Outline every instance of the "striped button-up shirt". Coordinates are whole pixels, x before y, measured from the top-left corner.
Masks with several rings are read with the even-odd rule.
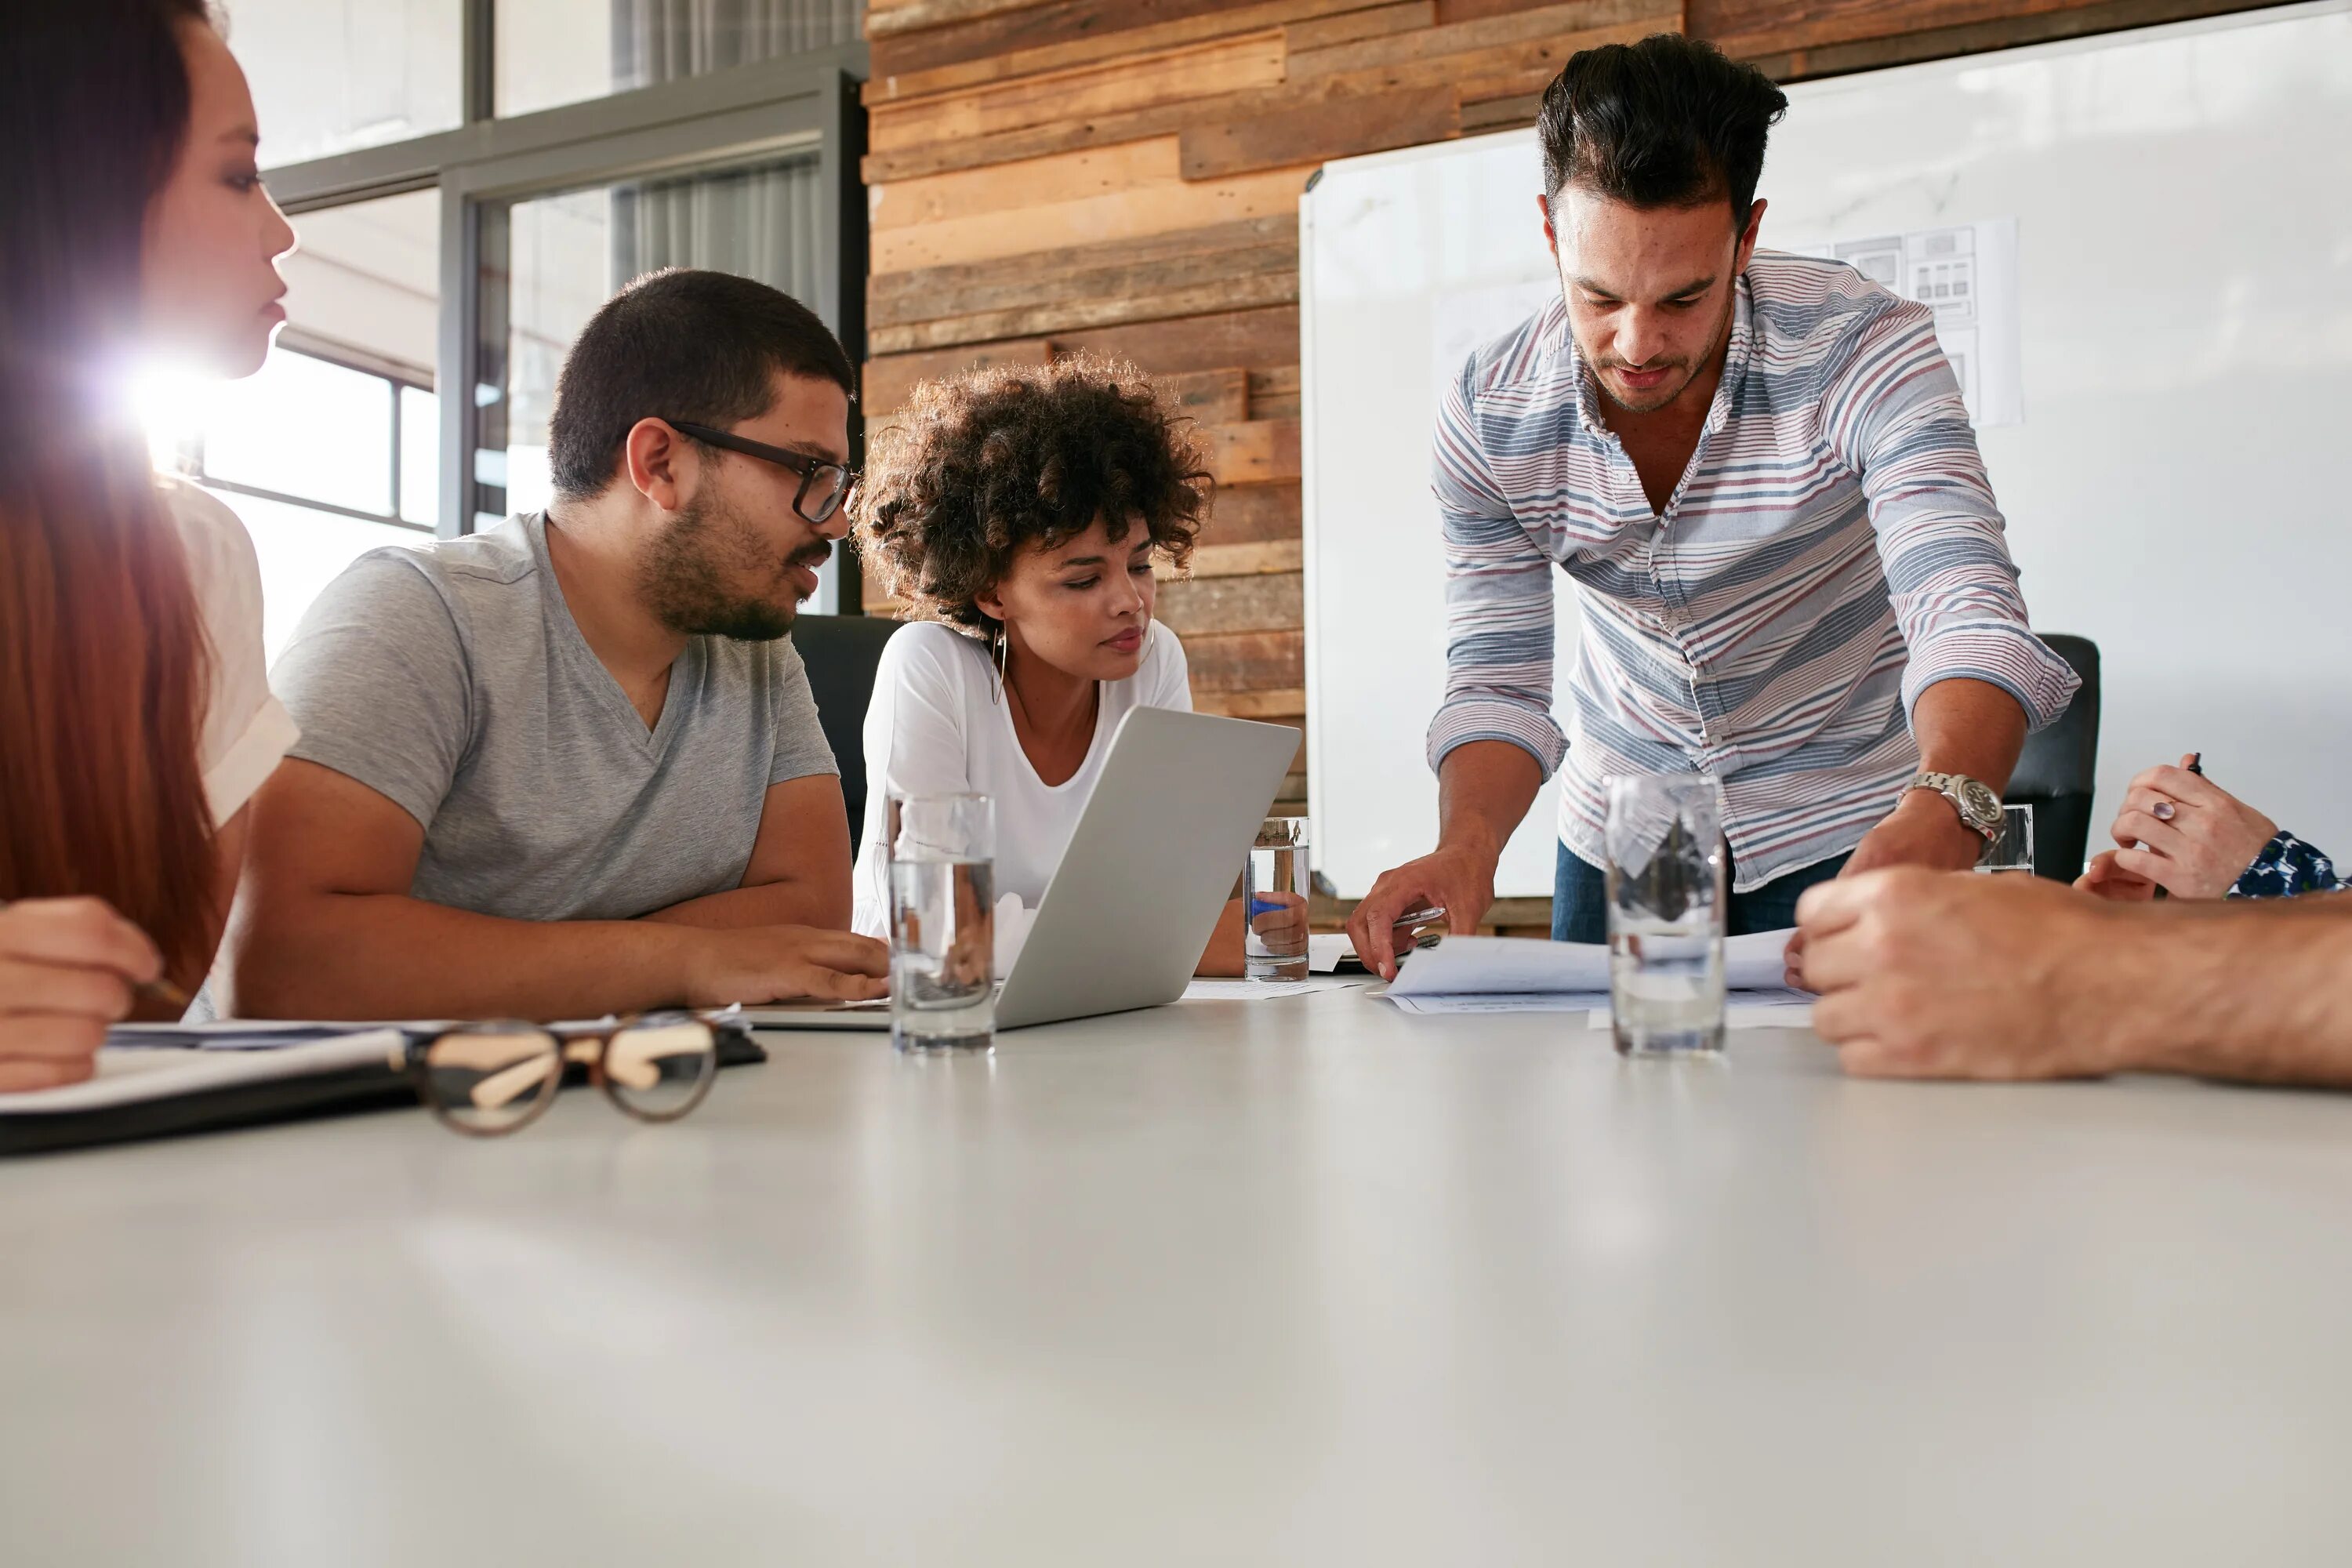
[[[1427,735],[1431,765],[1468,741],[1506,740],[1560,773],[1559,838],[1583,859],[1603,865],[1604,779],[1630,773],[1703,773],[1717,779],[1740,890],[1847,851],[1894,808],[1920,762],[1907,718],[1921,691],[1948,678],[1984,680],[2015,696],[2036,728],[2063,713],[2078,681],[2032,633],[1995,503],[1957,384],[1924,307],[1902,300],[1841,263],[1759,251],[1739,281],[1723,374],[1695,453],[1662,514],[1654,510],[1628,454],[1603,422],[1559,300],[1473,355],[1442,396],[1433,469],[1447,556],[1448,643],[1446,695]],[[1555,566],[1574,581],[1583,626],[1571,686],[1573,746],[1552,717]]]

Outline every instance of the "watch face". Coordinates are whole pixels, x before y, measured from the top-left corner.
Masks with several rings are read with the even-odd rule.
[[[1968,814],[1974,821],[1989,825],[2001,821],[2002,806],[2000,799],[1986,785],[1972,779],[1962,784],[1960,795]]]

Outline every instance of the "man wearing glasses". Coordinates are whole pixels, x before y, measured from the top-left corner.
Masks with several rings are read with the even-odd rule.
[[[317,600],[272,674],[305,736],[256,801],[251,847],[216,1005],[251,1016],[542,1018],[801,996],[867,998],[885,992],[883,945],[849,934],[851,850],[838,773],[788,631],[846,521],[850,362],[811,312],[766,285],[726,274],[673,269],[632,283],[589,321],[562,366],[549,434],[553,504],[480,534],[362,556]]]

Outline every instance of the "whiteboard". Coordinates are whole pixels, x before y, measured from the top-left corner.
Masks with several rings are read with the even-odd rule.
[[[2300,834],[2352,857],[2352,485],[2340,470],[2352,451],[2352,3],[2327,2],[1796,85],[1763,172],[1766,247],[1959,226],[2014,224],[2019,417],[1979,431],[2036,627],[2094,637],[2105,661],[2095,850],[2131,774],[2196,749],[2214,778]],[[1506,331],[1557,289],[1538,222],[1540,159],[1532,130],[1331,163],[1301,202],[1309,787],[1322,869],[1345,897],[1434,844],[1436,790],[1422,748],[1444,676],[1443,554],[1427,469],[1438,383],[1480,338]],[[1504,856],[1497,896],[1549,894],[1557,803],[1549,786]],[[1563,703],[1576,633],[1571,584],[1560,577],[1557,692]]]

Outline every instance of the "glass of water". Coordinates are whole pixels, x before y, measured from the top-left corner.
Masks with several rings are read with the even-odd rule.
[[[991,797],[980,795],[901,795],[894,793],[887,801],[887,837],[890,900],[892,1026],[894,1044],[902,1050],[990,1050],[993,1037],[993,811]]]
[[[2031,875],[2034,869],[2034,837],[2032,806],[2027,805],[2008,805],[2003,807],[2003,825],[1998,836],[1988,842],[1976,868],[1984,872],[2021,872]]]
[[[1249,854],[1244,878],[1244,972],[1251,980],[1296,983],[1308,978],[1309,818],[1303,817],[1266,817]]]
[[[1621,1054],[1716,1053],[1721,1051],[1725,1024],[1724,940],[1726,931],[1727,860],[1714,781],[1700,775],[1620,775],[1609,779],[1605,839],[1613,1034]]]

